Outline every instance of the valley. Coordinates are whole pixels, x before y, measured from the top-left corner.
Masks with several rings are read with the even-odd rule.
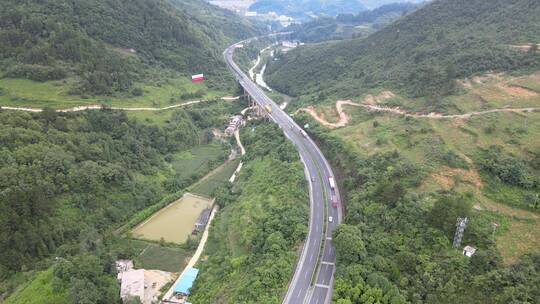
[[[0,15],[0,304],[284,303],[347,304],[374,303],[540,303],[540,50],[540,6],[536,0],[328,1],[311,0],[249,1],[145,0],[4,1]]]

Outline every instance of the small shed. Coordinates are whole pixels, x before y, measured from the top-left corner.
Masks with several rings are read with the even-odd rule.
[[[475,248],[471,246],[468,245],[464,247],[463,251],[463,255],[464,255],[468,257],[472,257],[476,251],[476,248]]]
[[[212,209],[210,208],[205,208],[200,214],[195,224],[194,230],[193,230],[192,234],[195,234],[203,230],[204,230],[205,227],[209,219],[210,214]]]
[[[195,268],[189,267],[191,268],[186,269],[179,281],[175,286],[173,292],[174,294],[185,295],[189,295],[189,291],[193,284],[198,274],[199,270]]]

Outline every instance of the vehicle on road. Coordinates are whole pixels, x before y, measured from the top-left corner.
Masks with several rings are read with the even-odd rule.
[[[265,105],[265,108],[268,113],[272,113],[272,107],[269,105]]]
[[[335,190],[335,186],[336,187],[334,178],[331,175],[329,178],[329,183],[332,190]]]
[[[313,177],[311,177],[311,181],[314,182],[315,182],[315,178]]]
[[[301,133],[303,137],[307,138],[307,134],[304,130],[300,130],[300,134]]]
[[[337,199],[335,195],[332,195],[332,201],[331,199],[332,205],[333,208],[337,208],[338,207],[338,203]]]
[[[331,215],[328,219],[329,222],[333,222],[333,218]]]

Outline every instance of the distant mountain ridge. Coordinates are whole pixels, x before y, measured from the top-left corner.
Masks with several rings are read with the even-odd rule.
[[[364,39],[357,39],[300,47],[270,64],[267,70],[267,82],[275,88],[293,96],[312,94],[322,91],[341,97],[354,97],[371,88],[382,87],[400,91],[412,97],[450,94],[454,89],[455,79],[489,71],[509,71],[538,68],[540,64],[540,54],[515,49],[510,45],[517,44],[538,43],[540,39],[540,3],[536,0],[438,0],[425,6]]]
[[[427,2],[424,0],[358,0],[368,9],[373,9],[386,5],[396,3],[407,3],[405,2],[414,3],[418,3]],[[431,0],[426,0],[429,1]]]
[[[359,0],[259,0],[250,6],[250,10],[262,13],[275,12],[279,14],[283,14],[298,17],[304,17],[310,12],[318,15],[320,14],[334,16],[341,13],[356,13],[366,9]]]
[[[312,21],[300,24],[294,24],[285,30],[295,32],[291,35],[295,38],[304,42],[319,42],[327,40],[336,40],[350,38],[364,37],[381,28],[407,13],[413,11],[418,8],[420,4],[407,2],[403,3],[394,3],[382,6],[372,10],[366,10],[356,14],[349,13],[336,15],[338,17],[321,17]]]

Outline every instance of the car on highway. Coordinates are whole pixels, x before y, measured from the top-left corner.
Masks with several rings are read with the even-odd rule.
[[[333,222],[333,217],[331,216],[329,216],[328,220],[329,222]]]

